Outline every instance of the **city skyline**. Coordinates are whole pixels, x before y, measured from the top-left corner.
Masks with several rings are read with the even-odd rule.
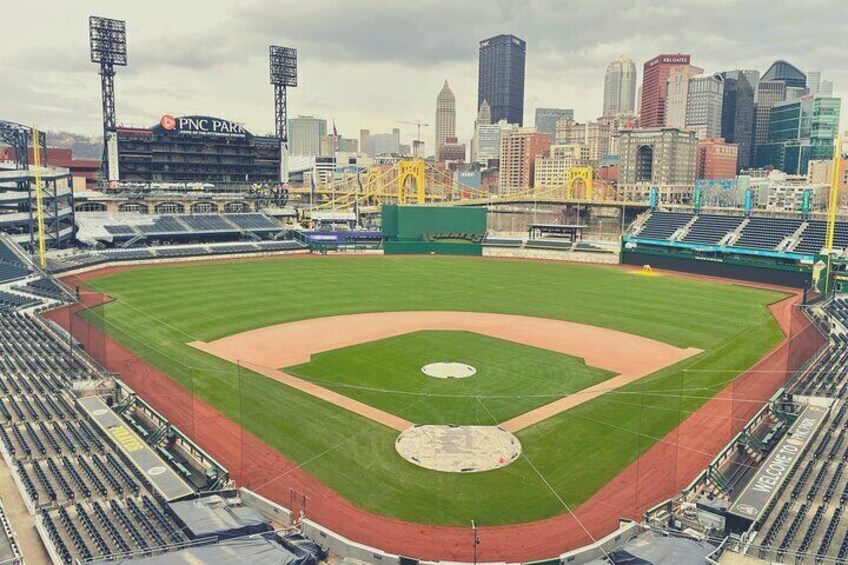
[[[441,27],[444,37],[409,45],[411,35],[387,14],[365,7],[347,18],[366,26],[370,41],[359,41],[351,30],[340,33],[331,3],[250,2],[235,6],[209,1],[202,21],[191,19],[197,4],[173,5],[154,0],[142,8],[95,1],[83,7],[48,1],[50,15],[35,17],[35,7],[15,6],[6,13],[14,19],[36,21],[33,29],[10,29],[10,51],[3,64],[10,79],[0,85],[5,119],[95,136],[101,128],[97,71],[88,61],[87,15],[95,13],[128,20],[129,67],[117,71],[118,121],[126,125],[151,126],[164,114],[210,114],[238,121],[257,134],[273,130],[272,92],[267,82],[266,45],[277,42],[299,48],[301,81],[289,96],[290,115],[314,115],[337,124],[340,135],[353,138],[361,128],[388,132],[400,121],[426,120],[433,112],[432,94],[448,78],[457,100],[457,136],[462,143],[471,139],[476,110],[478,42],[501,33],[516,35],[527,42],[524,120],[530,126],[536,107],[573,107],[578,121],[594,120],[602,114],[604,74],[609,62],[622,55],[635,60],[641,85],[643,62],[660,52],[686,52],[707,73],[750,68],[764,72],[775,59],[786,59],[803,70],[821,71],[822,79],[834,83],[834,96],[841,96],[846,113],[848,72],[839,60],[840,53],[822,39],[838,32],[837,25],[822,17],[815,36],[785,27],[783,23],[808,12],[794,6],[781,7],[779,16],[748,3],[733,23],[720,22],[696,3],[667,5],[668,13],[643,14],[635,7],[619,12],[604,9],[603,3],[558,10],[559,4],[541,2],[521,11],[497,2],[489,14],[470,6],[450,6],[457,23]],[[190,32],[172,33],[160,21],[164,10],[173,22],[191,21]],[[422,32],[441,10],[430,6],[415,10]],[[604,26],[604,33],[594,35],[580,28],[581,23]],[[759,28],[743,35],[738,31],[756,18]],[[404,143],[415,137],[414,127],[400,130]],[[565,25],[572,33],[554,33],[554,24]],[[769,23],[781,30],[780,36],[767,33]],[[310,29],[297,29],[292,19]],[[534,20],[541,10],[550,13]]]

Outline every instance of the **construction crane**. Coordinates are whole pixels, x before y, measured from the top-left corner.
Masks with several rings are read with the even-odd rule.
[[[413,144],[413,150],[418,144],[422,144],[421,135],[421,127],[431,127],[426,123],[422,123],[419,119],[414,122],[408,121],[398,121],[398,123],[409,125],[413,125],[417,126],[417,136]]]

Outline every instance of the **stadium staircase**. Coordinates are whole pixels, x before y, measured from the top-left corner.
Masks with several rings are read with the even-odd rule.
[[[686,224],[675,231],[669,238],[670,241],[679,241],[684,239],[689,233],[692,227],[698,219],[699,217],[697,214],[692,216],[692,217]]]

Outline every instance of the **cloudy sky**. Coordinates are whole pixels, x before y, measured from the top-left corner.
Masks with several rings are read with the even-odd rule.
[[[340,135],[357,138],[360,127],[377,133],[401,126],[404,141],[414,138],[415,128],[397,121],[434,122],[435,98],[446,78],[457,97],[458,135],[464,141],[470,137],[475,114],[478,40],[502,33],[513,33],[528,42],[524,122],[530,126],[534,108],[541,106],[573,108],[579,121],[600,115],[604,71],[609,60],[623,54],[634,59],[641,74],[641,63],[658,53],[690,52],[694,64],[710,72],[739,68],[765,70],[775,58],[784,58],[804,70],[820,70],[843,97],[843,130],[848,122],[848,76],[846,28],[848,4],[845,0],[493,0],[483,1],[451,0],[348,0],[146,0],[134,2],[45,0],[37,2],[3,2],[3,54],[0,60],[0,118],[39,126],[96,135],[100,129],[99,77],[88,56],[87,17],[92,14],[127,20],[129,66],[117,70],[117,108],[119,123],[149,127],[163,114],[207,114],[242,122],[256,134],[273,131],[273,93],[268,81],[267,46],[273,44],[295,47],[299,53],[299,86],[289,92],[289,115],[316,115],[336,122]],[[433,128],[423,136],[431,150]]]

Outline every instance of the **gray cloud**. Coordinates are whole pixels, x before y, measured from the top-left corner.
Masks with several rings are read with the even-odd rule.
[[[3,118],[92,133],[99,131],[99,83],[95,66],[88,62],[87,16],[91,13],[127,19],[130,66],[118,73],[118,119],[127,124],[148,125],[164,112],[216,114],[246,122],[256,132],[271,129],[271,94],[267,74],[267,45],[277,43],[299,49],[301,85],[290,94],[290,112],[314,114],[336,119],[344,135],[355,136],[360,127],[380,131],[397,126],[396,121],[419,118],[431,122],[436,94],[446,77],[458,96],[459,137],[469,138],[476,104],[476,61],[478,40],[501,33],[514,33],[528,42],[526,113],[530,123],[535,105],[573,107],[579,119],[594,119],[600,110],[604,68],[610,59],[624,53],[640,63],[660,52],[691,52],[693,63],[710,72],[736,68],[766,69],[774,59],[785,58],[805,70],[820,70],[848,95],[848,71],[844,63],[844,29],[848,8],[844,0],[747,0],[629,0],[548,0],[430,1],[366,0],[342,3],[329,0],[253,0],[234,3],[223,0],[122,3],[94,0],[86,4],[48,0],[35,6],[16,5],[4,10],[11,20],[34,23],[7,30],[0,91]]]

